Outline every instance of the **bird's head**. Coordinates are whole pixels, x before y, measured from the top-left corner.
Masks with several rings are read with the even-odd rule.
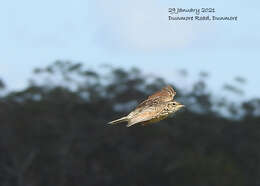
[[[184,107],[185,107],[185,106],[178,102],[173,100],[174,101],[170,101],[167,106],[169,111],[171,112],[169,113],[173,113],[179,110]]]

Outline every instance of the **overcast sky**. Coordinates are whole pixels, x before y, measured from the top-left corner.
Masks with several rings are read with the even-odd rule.
[[[181,82],[185,86],[189,86],[197,76],[199,71],[208,71],[211,75],[209,82],[212,90],[220,92],[223,82],[232,83],[235,76],[241,76],[247,78],[246,93],[245,98],[260,96],[260,64],[259,60],[260,26],[259,1],[233,0],[228,1],[220,0],[212,2],[201,0],[195,2],[179,0],[173,1],[167,1],[145,0],[141,1],[133,0],[118,1],[96,0],[53,1],[49,0],[41,1],[26,0],[20,1],[2,1],[0,8],[0,52],[0,76],[7,84],[10,90],[24,88],[33,68],[45,66],[58,59],[62,59],[83,62],[87,66],[98,68],[100,64],[109,63],[115,66],[128,68],[134,66],[141,68],[146,74],[151,72],[164,77],[171,82]],[[238,16],[238,21],[208,21],[168,21],[168,11],[169,7],[184,8],[201,8],[206,7],[215,8],[214,16]],[[190,74],[189,79],[184,81],[175,74],[178,69],[186,69]]]

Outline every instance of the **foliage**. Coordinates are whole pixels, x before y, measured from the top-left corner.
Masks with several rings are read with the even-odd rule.
[[[125,114],[151,93],[161,88],[168,83],[163,79],[144,75],[141,71],[135,68],[129,70],[109,67],[107,73],[99,73],[93,70],[86,69],[79,63],[58,61],[48,67],[35,69],[36,77],[25,90],[17,92],[11,92],[0,98],[0,146],[1,150],[0,159],[0,183],[7,186],[26,185],[44,186],[49,185],[63,186],[90,185],[132,186],[137,185],[172,185],[185,186],[196,185],[203,186],[226,185],[230,186],[249,185],[258,185],[260,181],[260,134],[259,99],[251,100],[242,104],[238,111],[243,111],[244,115],[239,120],[223,117],[214,107],[230,109],[231,103],[222,99],[218,100],[212,98],[212,94],[207,90],[205,78],[209,75],[204,72],[200,74],[201,77],[190,92],[185,93],[174,86],[178,93],[177,98],[188,105],[188,109],[175,117],[147,127],[139,126],[127,128],[123,125],[107,126],[107,122]]]

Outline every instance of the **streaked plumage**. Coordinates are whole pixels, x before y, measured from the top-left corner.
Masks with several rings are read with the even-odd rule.
[[[177,111],[185,105],[182,105],[178,102],[174,100],[173,99],[176,94],[176,93],[171,86],[168,86],[150,96],[144,101],[137,106],[136,109],[131,112],[126,116],[116,120],[109,122],[109,124],[116,124],[122,122],[128,122],[127,127],[131,126],[135,124],[140,123],[144,125],[157,122],[168,117],[171,114]]]

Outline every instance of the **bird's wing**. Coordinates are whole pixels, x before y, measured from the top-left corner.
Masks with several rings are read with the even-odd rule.
[[[174,97],[176,94],[176,93],[172,87],[168,85],[169,86],[164,87],[162,90],[158,91],[150,96],[149,95],[148,99],[152,99],[156,97],[161,97],[161,100],[162,98],[164,102],[169,101],[171,101]]]
[[[168,87],[165,87],[161,90],[155,93],[150,96],[144,101],[138,105],[134,111],[129,114],[130,119],[127,126],[131,126],[137,123],[144,122],[150,120],[154,118],[163,110],[164,106],[165,105],[161,103],[163,103],[173,100],[173,99],[176,94],[176,93],[171,86],[166,86]]]
[[[149,107],[143,108],[141,112],[140,109],[137,108],[137,109],[133,111],[134,115],[134,117],[128,121],[128,123],[127,127],[131,126],[138,123],[148,121],[152,119],[153,119],[158,116],[159,113],[163,110],[164,106],[164,104],[158,104],[160,105]]]
[[[168,87],[165,87],[161,90],[157,92],[156,92],[150,96],[144,101],[137,106],[137,108],[144,107],[142,106],[152,105],[164,102],[167,102],[173,100],[173,99],[176,94],[176,93],[171,86],[166,86]]]

